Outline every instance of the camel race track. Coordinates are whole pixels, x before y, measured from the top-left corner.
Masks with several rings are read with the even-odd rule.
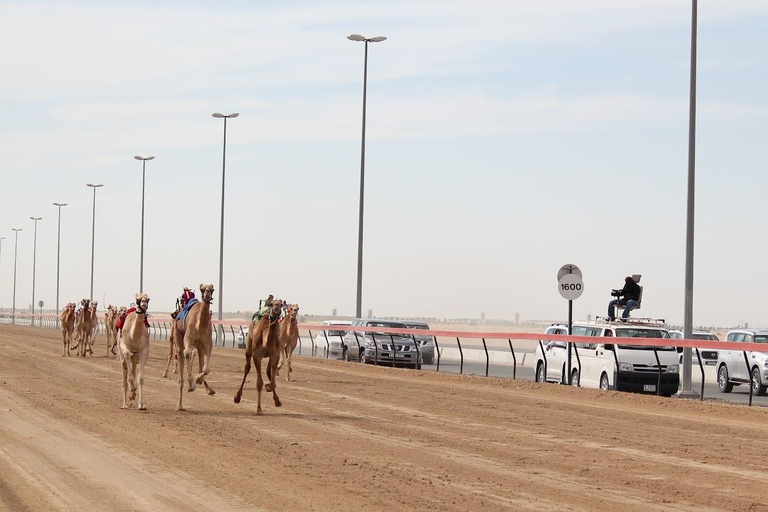
[[[277,388],[284,407],[275,408],[270,394],[264,393],[264,415],[256,416],[255,374],[251,373],[240,405],[232,403],[243,374],[243,350],[214,347],[208,381],[217,394],[209,397],[201,387],[185,396],[186,412],[176,411],[178,386],[176,378],[162,379],[169,343],[152,340],[144,390],[148,411],[122,410],[121,372],[118,361],[105,356],[106,338],[97,336],[94,357],[62,357],[62,343],[57,330],[0,324],[0,510],[20,510],[292,510],[767,510],[768,408],[664,398],[503,379],[379,367],[295,356],[293,383],[280,374]]]

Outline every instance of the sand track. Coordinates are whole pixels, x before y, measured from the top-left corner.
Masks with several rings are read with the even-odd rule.
[[[168,343],[152,342],[145,387],[148,411],[121,410],[120,370],[116,359],[62,357],[58,331],[0,324],[0,509],[19,510],[289,510],[497,509],[600,510],[768,510],[763,481],[768,453],[768,409],[713,403],[701,403],[516,381],[382,368],[300,357],[294,358],[295,383],[277,382],[283,408],[274,408],[270,394],[264,393],[264,416],[255,416],[255,376],[252,372],[239,406],[232,399],[242,377],[243,351],[214,348],[210,384],[218,393],[211,398],[199,390],[185,396],[186,412],[175,412],[177,379],[161,379]],[[96,347],[107,344],[101,336]]]

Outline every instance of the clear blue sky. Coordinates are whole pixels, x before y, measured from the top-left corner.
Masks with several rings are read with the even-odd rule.
[[[506,0],[466,2],[0,2],[0,139],[2,143],[0,221],[0,307],[12,302],[13,227],[19,227],[17,307],[31,304],[33,216],[39,216],[36,299],[55,304],[56,201],[69,203],[62,213],[62,302],[80,300],[89,290],[92,195],[85,182],[105,183],[97,195],[95,298],[125,305],[138,290],[141,168],[134,155],[156,155],[147,170],[145,284],[154,310],[169,310],[182,287],[218,282],[222,122],[209,117],[212,112],[241,113],[228,126],[224,307],[228,311],[253,309],[268,292],[300,304],[304,313],[354,313],[363,45],[345,39],[350,32],[390,38],[370,46],[366,186],[364,307],[379,315],[511,318],[564,318],[566,305],[556,292],[556,271],[565,262],[581,266],[587,291],[575,304],[575,317],[603,313],[610,293],[630,273],[643,273],[644,314],[682,322],[689,85],[690,1],[545,0],[536,2]],[[761,271],[768,244],[764,239],[765,143],[768,138],[768,2],[699,1],[699,42],[695,323],[705,325],[768,324],[768,302],[760,291]]]

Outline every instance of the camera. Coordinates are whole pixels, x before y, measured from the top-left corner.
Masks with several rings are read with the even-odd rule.
[[[613,289],[610,295],[618,298],[622,295],[622,291],[621,290]]]

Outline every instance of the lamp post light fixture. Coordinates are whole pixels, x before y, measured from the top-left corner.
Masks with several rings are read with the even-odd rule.
[[[33,272],[32,295],[32,326],[36,325],[35,324],[35,294],[36,272],[36,245],[37,223],[43,217],[30,217],[34,222],[33,253]]]
[[[224,115],[220,113],[213,113],[212,117],[221,119],[224,118],[223,145],[222,170],[221,214],[220,239],[220,254],[219,277],[219,285],[218,289],[219,295],[218,316],[218,320],[222,320],[223,314],[223,252],[224,230],[225,195],[225,173],[226,149],[227,119],[239,117],[239,113],[233,113],[228,115]],[[220,327],[223,335],[223,326]]]
[[[93,209],[92,232],[92,251],[91,266],[90,287],[90,291],[89,300],[93,302],[93,293],[94,271],[95,238],[95,211],[96,189],[102,187],[104,184],[94,184],[88,183],[87,186],[93,188]]]
[[[57,266],[56,289],[56,310],[57,316],[59,313],[59,304],[60,262],[60,238],[61,216],[61,208],[68,205],[65,203],[55,203],[54,201],[53,205],[58,207],[58,213],[57,246]]]
[[[133,158],[142,162],[142,192],[141,215],[141,232],[140,277],[139,293],[143,293],[143,277],[144,271],[143,267],[144,261],[144,222],[145,200],[145,177],[146,161],[154,160],[154,156],[145,157],[137,156]]]
[[[362,317],[362,281],[363,235],[364,199],[364,181],[365,159],[366,116],[367,88],[367,77],[368,43],[382,42],[388,39],[384,36],[379,36],[371,38],[367,38],[358,34],[352,34],[346,37],[352,41],[365,43],[364,71],[363,96],[362,121],[361,155],[360,176],[359,213],[358,248],[357,283],[356,306],[356,317]]]
[[[15,315],[16,307],[15,303],[16,297],[16,279],[17,259],[18,237],[18,232],[23,230],[20,228],[11,228],[15,233],[15,239],[14,262],[14,269],[13,292],[12,322],[15,324]]]

